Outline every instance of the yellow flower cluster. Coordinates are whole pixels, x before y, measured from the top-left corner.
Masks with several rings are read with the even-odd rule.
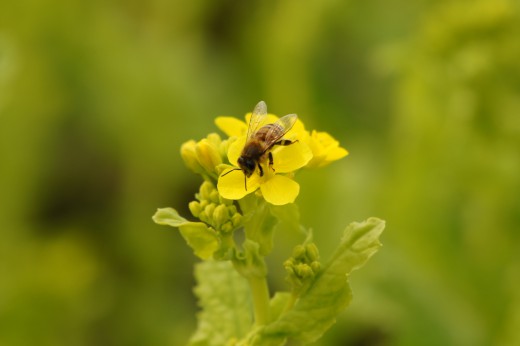
[[[282,205],[294,202],[299,193],[300,185],[292,179],[295,172],[304,167],[314,168],[323,167],[349,154],[331,135],[325,132],[307,131],[303,123],[298,118],[292,127],[284,134],[283,139],[290,141],[291,145],[276,145],[268,148],[273,160],[271,165],[268,159],[268,155],[261,155],[259,164],[262,168],[255,167],[251,176],[246,177],[238,162],[248,141],[247,135],[250,121],[252,114],[248,113],[243,121],[233,117],[216,117],[215,124],[230,138],[223,140],[216,134],[212,134],[198,142],[192,140],[183,144],[181,148],[181,154],[187,166],[195,172],[217,183],[218,192],[223,198],[231,200],[239,200],[251,193],[255,192],[260,195],[268,202],[275,205]],[[280,119],[276,116],[268,113],[255,128],[260,129],[264,126],[275,123]]]
[[[305,167],[322,167],[349,154],[345,149],[339,146],[339,142],[326,132],[307,131],[302,122],[298,119],[292,128],[285,134],[284,139],[292,140],[293,144],[286,146],[274,146],[271,151],[273,158],[273,164],[271,168],[266,161],[261,163],[264,175],[260,175],[257,169],[244,185],[244,173],[239,170],[227,171],[220,175],[217,186],[220,193],[224,198],[238,200],[248,194],[259,190],[266,201],[275,205],[281,205],[294,202],[299,192],[299,184],[292,179],[295,171]],[[214,123],[226,134],[237,139],[230,146],[227,154],[229,162],[236,170],[239,166],[238,161],[247,140],[246,135],[251,115],[250,113],[245,116],[246,121],[244,122],[232,117],[217,117]],[[268,114],[263,122],[258,127],[274,123],[279,119],[276,115]]]

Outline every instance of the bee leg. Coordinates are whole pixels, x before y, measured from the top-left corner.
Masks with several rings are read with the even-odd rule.
[[[263,170],[259,162],[258,165],[258,166],[261,178],[263,175]]]
[[[269,164],[269,168],[273,170],[273,172],[275,171],[273,167],[273,157],[272,152],[269,152],[268,155]]]
[[[294,141],[289,140],[285,139],[286,140],[281,140],[277,142],[274,143],[273,146],[276,145],[287,146],[295,143],[299,141],[298,140]]]

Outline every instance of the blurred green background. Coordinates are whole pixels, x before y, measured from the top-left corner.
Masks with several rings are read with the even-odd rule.
[[[330,132],[351,152],[350,156],[324,169],[300,173],[301,192],[298,198],[304,224],[312,228],[325,259],[347,223],[375,216],[388,220],[381,250],[363,269],[353,274],[354,301],[319,345],[520,345],[520,6],[516,0],[434,1],[375,0],[367,2],[331,0],[313,1],[123,1],[10,0],[0,2],[0,345],[181,345],[195,328],[196,303],[192,295],[194,257],[175,230],[152,224],[151,217],[157,207],[173,206],[185,214],[201,180],[184,167],[179,154],[180,143],[217,131],[212,119],[220,114],[240,117],[263,99],[274,114],[298,113],[308,127]],[[278,261],[288,256],[298,234],[277,234],[277,252],[270,258],[273,288],[283,288],[283,271]]]

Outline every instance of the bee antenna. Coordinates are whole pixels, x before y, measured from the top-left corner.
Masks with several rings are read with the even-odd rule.
[[[245,174],[244,173],[244,179],[245,189],[247,192],[247,178]]]
[[[241,170],[240,168],[235,168],[231,170],[222,175],[223,176],[224,176],[232,172],[232,171]]]

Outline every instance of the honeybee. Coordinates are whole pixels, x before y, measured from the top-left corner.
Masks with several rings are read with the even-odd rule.
[[[269,163],[269,168],[273,170],[273,156],[270,150],[276,145],[286,146],[297,142],[282,138],[293,126],[297,119],[297,114],[289,114],[284,116],[273,123],[267,124],[259,127],[264,121],[267,115],[267,107],[264,101],[260,101],[255,107],[250,118],[245,144],[238,160],[238,164],[240,168],[233,169],[222,175],[224,176],[235,170],[241,170],[244,174],[244,185],[247,192],[247,178],[251,177],[258,166],[259,174],[262,177],[264,173],[261,163],[265,161],[266,155]]]

